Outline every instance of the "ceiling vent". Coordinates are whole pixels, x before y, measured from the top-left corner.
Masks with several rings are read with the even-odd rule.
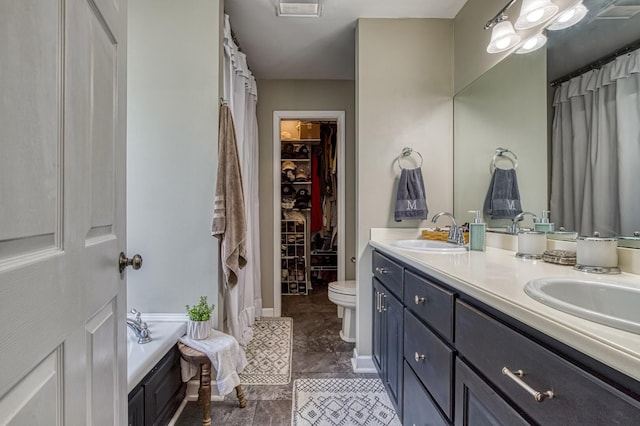
[[[620,2],[619,0],[618,4],[612,4],[604,8],[596,14],[595,19],[628,19],[639,13],[640,13],[640,5],[636,4],[627,4],[626,6],[624,1]]]
[[[320,0],[278,0],[277,15],[284,17],[319,17],[321,12],[321,7]]]

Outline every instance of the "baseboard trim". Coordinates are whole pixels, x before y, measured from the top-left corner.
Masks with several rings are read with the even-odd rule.
[[[264,308],[263,307],[261,316],[266,317],[274,317],[274,308]]]
[[[353,358],[351,360],[354,373],[377,373],[373,360],[371,356],[359,356],[356,348],[354,348]]]

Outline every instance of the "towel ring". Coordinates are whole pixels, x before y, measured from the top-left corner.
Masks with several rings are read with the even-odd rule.
[[[518,165],[518,159],[515,153],[505,148],[498,147],[495,151],[492,161],[489,167],[490,174],[493,174],[494,170],[497,168],[496,163],[499,157],[506,159],[511,162],[513,169],[516,169]]]
[[[403,148],[401,153],[396,159],[398,163],[399,168],[402,170],[404,169],[401,164],[401,159],[411,156],[413,152],[414,153],[420,158],[420,163],[418,166],[418,168],[422,167],[424,161],[422,155],[417,151],[412,150],[412,148],[406,147],[404,148]]]

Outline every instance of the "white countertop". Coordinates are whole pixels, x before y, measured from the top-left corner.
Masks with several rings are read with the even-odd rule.
[[[547,335],[635,379],[640,381],[640,335],[620,330],[576,317],[549,307],[529,297],[522,289],[529,280],[546,277],[566,277],[619,282],[631,287],[640,288],[640,276],[626,273],[604,276],[576,271],[571,267],[551,264],[541,261],[517,259],[513,251],[487,247],[486,252],[446,253],[421,252],[403,249],[390,245],[393,240],[419,237],[419,229],[372,229],[370,245],[375,248],[490,306]]]

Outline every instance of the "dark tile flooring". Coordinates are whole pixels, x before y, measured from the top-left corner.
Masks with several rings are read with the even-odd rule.
[[[257,425],[261,426],[276,425],[290,425],[293,381],[299,378],[333,378],[378,377],[373,374],[356,374],[352,372],[351,359],[355,345],[341,340],[339,336],[341,321],[337,316],[336,306],[328,300],[326,285],[315,285],[308,296],[282,296],[282,316],[293,317],[293,346],[291,382],[287,385],[277,386],[243,386],[248,405],[243,409],[239,409],[234,391],[221,402],[212,402],[211,407],[212,425],[234,426]],[[202,424],[202,409],[194,402],[188,402],[175,426],[193,426]]]

